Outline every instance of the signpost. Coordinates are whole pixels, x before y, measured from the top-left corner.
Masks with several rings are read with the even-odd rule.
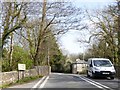
[[[19,73],[23,73],[22,74],[21,78],[24,78],[24,72],[26,69],[26,65],[24,64],[18,64],[18,80],[20,80],[20,76],[21,74]]]
[[[22,71],[26,70],[26,65],[24,64],[18,64],[18,70],[22,70]]]

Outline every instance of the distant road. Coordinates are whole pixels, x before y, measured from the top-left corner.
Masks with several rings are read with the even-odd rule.
[[[75,90],[73,89],[80,90],[90,90],[88,89],[94,90],[120,90],[120,88],[118,89],[119,85],[120,86],[120,81],[119,84],[117,79],[112,80],[104,79],[94,79],[88,78],[84,75],[71,74],[57,73],[51,73],[50,76],[47,76],[41,79],[25,84],[24,84],[13,86],[6,90],[17,90],[15,89],[20,90],[18,89],[23,90],[45,90],[43,89],[48,90]]]

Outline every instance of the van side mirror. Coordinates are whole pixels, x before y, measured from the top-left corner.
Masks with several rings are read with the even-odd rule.
[[[90,67],[92,67],[92,64],[90,64]]]

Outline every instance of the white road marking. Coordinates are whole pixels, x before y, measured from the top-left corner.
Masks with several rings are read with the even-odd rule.
[[[49,76],[47,76],[47,77],[44,81],[40,86],[39,88],[43,88],[49,78]]]
[[[109,87],[99,83],[92,80],[84,77],[84,78],[88,80],[101,86],[110,90],[114,90]]]
[[[38,85],[44,80],[46,76],[45,76],[37,82],[32,88],[37,88]]]
[[[102,87],[88,80],[84,78],[80,77],[80,78],[89,83],[101,89],[105,90],[107,90]]]
[[[109,90],[107,89],[112,90],[114,89],[111,89],[111,88],[99,83],[92,80],[84,77],[79,77],[82,79],[91,84],[93,84],[93,85],[98,87],[99,88],[103,89],[104,90]]]

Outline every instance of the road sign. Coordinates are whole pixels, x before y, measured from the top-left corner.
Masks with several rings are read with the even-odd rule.
[[[26,70],[26,65],[24,64],[18,64],[18,70],[24,70],[22,71]]]

